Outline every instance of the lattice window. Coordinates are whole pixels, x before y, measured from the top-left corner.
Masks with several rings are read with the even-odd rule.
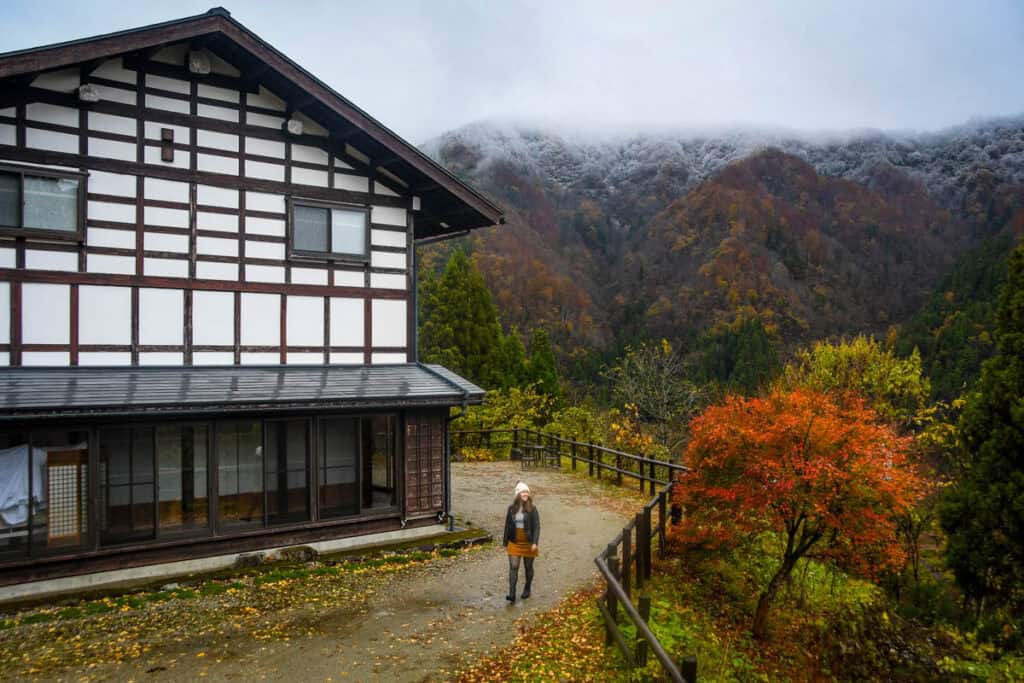
[[[47,546],[78,545],[81,541],[81,535],[86,526],[86,514],[87,502],[84,494],[87,484],[87,470],[85,464],[85,452],[80,450],[50,450],[47,455],[48,528]]]

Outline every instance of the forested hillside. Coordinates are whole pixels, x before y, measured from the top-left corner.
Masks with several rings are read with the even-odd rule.
[[[759,132],[602,137],[570,136],[518,125],[475,124],[425,144],[427,151],[505,206],[509,224],[479,233],[466,245],[494,296],[505,332],[516,330],[525,342],[536,327],[547,329],[564,372],[586,383],[628,344],[650,339],[668,338],[691,356],[705,354],[709,343],[754,321],[780,353],[823,337],[867,333],[883,336],[914,318],[961,257],[991,238],[990,257],[998,261],[1024,230],[1024,118],[974,124],[936,134],[903,137],[872,133],[830,138]],[[930,352],[925,333],[941,327],[936,300],[931,300],[931,317],[915,319],[913,338]],[[441,245],[424,254],[423,262],[440,270],[452,245]],[[967,294],[953,293],[953,304]]]

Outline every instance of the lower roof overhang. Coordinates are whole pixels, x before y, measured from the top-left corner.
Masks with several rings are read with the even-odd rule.
[[[284,413],[455,406],[481,403],[485,391],[441,366],[415,363],[398,365],[358,366],[138,367],[10,368],[0,371],[0,423],[67,419],[212,416],[251,413]]]

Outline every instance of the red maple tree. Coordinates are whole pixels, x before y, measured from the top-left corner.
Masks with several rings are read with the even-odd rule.
[[[886,568],[900,566],[904,553],[896,535],[896,515],[909,509],[921,496],[924,484],[909,458],[910,440],[898,435],[859,400],[846,401],[839,407],[829,395],[803,390],[775,391],[765,398],[730,397],[721,405],[710,407],[691,423],[692,438],[687,451],[687,461],[694,470],[676,484],[673,498],[682,503],[688,515],[681,532],[683,541],[728,546],[764,531],[779,532],[785,541],[779,567],[760,596],[753,624],[754,636],[766,636],[768,611],[782,585],[787,582],[799,559],[810,556],[830,560],[858,573],[871,576]]]

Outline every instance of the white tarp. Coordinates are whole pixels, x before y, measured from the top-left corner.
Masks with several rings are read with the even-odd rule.
[[[15,526],[25,524],[28,517],[29,493],[29,470],[28,466],[29,446],[26,444],[0,450],[0,518],[7,526]],[[47,455],[45,449],[37,448],[32,479],[33,497],[44,504],[44,480]]]

